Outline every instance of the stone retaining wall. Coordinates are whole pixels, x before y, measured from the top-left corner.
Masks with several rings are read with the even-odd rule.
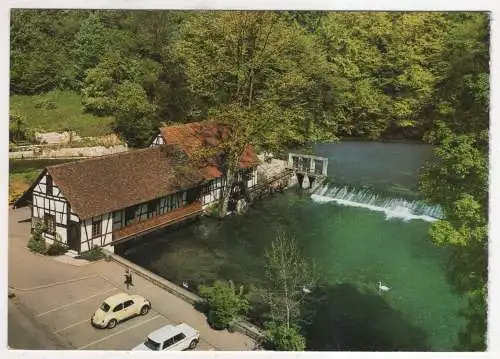
[[[33,147],[35,148],[33,150],[13,152],[9,152],[9,159],[45,159],[68,158],[79,158],[94,157],[106,155],[123,152],[128,150],[127,145],[118,145],[107,147],[102,146],[90,147],[83,147],[73,148],[69,147],[57,149],[50,149]]]

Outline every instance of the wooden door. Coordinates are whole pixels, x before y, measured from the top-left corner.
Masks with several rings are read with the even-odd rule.
[[[69,249],[76,250],[74,251],[80,252],[81,248],[81,236],[80,227],[79,223],[78,223],[74,221],[68,221],[68,245]]]

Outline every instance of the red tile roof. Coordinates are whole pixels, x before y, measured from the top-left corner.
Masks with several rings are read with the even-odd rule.
[[[212,122],[203,121],[205,122],[196,122],[178,125],[162,127],[160,130],[162,136],[167,144],[174,144],[179,146],[188,156],[192,157],[197,151],[206,146],[215,146],[228,136],[229,127],[222,125],[218,125]],[[252,145],[247,145],[240,159],[240,164],[241,168],[248,168],[257,165],[259,161]],[[216,164],[214,159],[208,160],[209,164],[201,171],[209,178],[219,177],[223,174]]]

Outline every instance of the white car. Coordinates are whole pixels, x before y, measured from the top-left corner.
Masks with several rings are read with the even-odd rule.
[[[133,348],[132,350],[161,351],[165,350],[172,351],[180,351],[188,349],[194,349],[199,341],[200,335],[198,331],[186,324],[183,323],[176,326],[171,325],[167,325],[149,334],[143,343]]]
[[[126,293],[119,293],[104,300],[92,317],[91,320],[92,325],[101,328],[107,328],[112,329],[120,322],[131,317],[138,315],[146,315],[149,311],[151,307],[151,302],[143,297],[138,295],[130,295]]]

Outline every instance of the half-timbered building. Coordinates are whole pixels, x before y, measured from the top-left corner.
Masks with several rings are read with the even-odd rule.
[[[228,128],[224,126],[214,124],[213,122],[195,122],[171,126],[167,126],[160,128],[159,132],[151,142],[150,147],[155,147],[167,144],[179,146],[191,159],[196,155],[200,149],[212,146],[217,146],[228,137]],[[240,159],[240,170],[237,174],[237,179],[236,188],[231,189],[243,195],[245,191],[251,191],[253,187],[257,185],[257,169],[258,161],[253,148],[251,145],[247,145]],[[226,184],[226,176],[214,160],[210,158],[207,164],[207,168],[212,178],[204,187],[203,198],[204,208],[214,204],[220,197],[220,192]]]
[[[201,214],[217,197],[221,187],[224,183],[222,170],[217,167],[216,160],[206,159],[202,161],[191,158],[183,146],[171,143],[148,148],[46,167],[27,191],[14,203],[15,207],[30,204],[32,212],[32,229],[39,222],[45,223],[44,237],[48,243],[60,242],[77,252],[89,250],[94,246],[107,247],[112,251],[116,245],[127,240]],[[252,148],[241,161],[242,172],[252,168],[259,162]]]

